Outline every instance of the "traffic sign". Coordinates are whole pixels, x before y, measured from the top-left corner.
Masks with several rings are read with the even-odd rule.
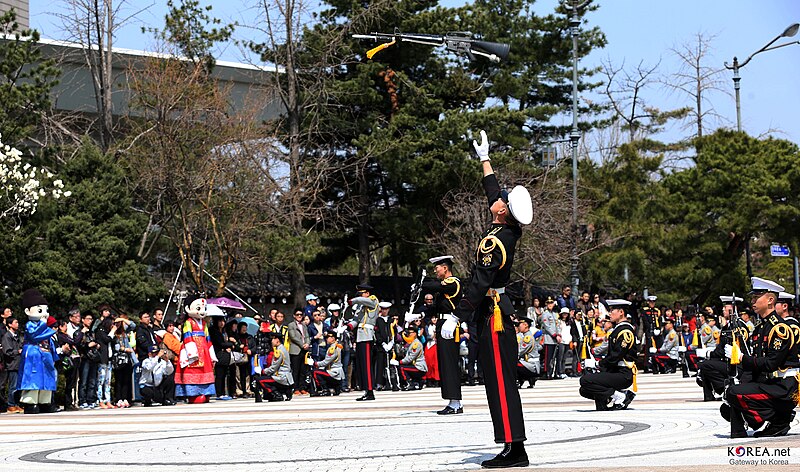
[[[770,245],[770,250],[771,256],[776,257],[790,257],[790,251],[789,247],[776,244]]]

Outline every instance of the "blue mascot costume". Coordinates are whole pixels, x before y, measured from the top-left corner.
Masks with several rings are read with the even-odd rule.
[[[20,393],[20,402],[24,409],[24,414],[48,413],[56,410],[52,407],[52,396],[57,387],[57,372],[54,364],[58,358],[55,344],[52,338],[56,332],[47,326],[47,322],[49,315],[47,302],[37,289],[28,289],[22,295],[22,306],[29,320],[25,326],[23,347],[20,362],[17,388]]]

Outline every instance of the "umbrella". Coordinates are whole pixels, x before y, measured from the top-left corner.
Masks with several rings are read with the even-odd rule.
[[[255,336],[258,332],[260,328],[260,324],[254,318],[250,317],[244,317],[238,320],[241,324],[243,322],[247,324],[247,333],[251,336]]]
[[[206,308],[207,309],[206,314],[207,317],[225,317],[226,315],[223,311],[222,309],[215,305],[208,304]]]
[[[217,298],[211,298],[207,300],[207,305],[214,305],[223,308],[228,308],[238,310],[245,310],[245,307],[238,301],[229,298],[223,297]]]

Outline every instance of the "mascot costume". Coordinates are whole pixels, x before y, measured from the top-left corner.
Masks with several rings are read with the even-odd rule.
[[[182,343],[175,377],[176,389],[176,396],[186,397],[190,403],[207,403],[210,397],[215,395],[214,365],[217,361],[213,346],[210,341],[207,323],[205,322],[206,308],[206,299],[199,295],[189,296],[185,303],[186,320],[182,328]]]
[[[58,358],[56,347],[52,339],[55,333],[53,329],[48,327],[47,322],[49,316],[47,302],[37,289],[27,289],[22,296],[22,306],[29,320],[25,326],[23,346],[20,361],[17,388],[20,392],[20,401],[26,414],[47,413],[55,411],[52,401],[52,396],[57,386],[57,372],[55,366],[55,362]]]

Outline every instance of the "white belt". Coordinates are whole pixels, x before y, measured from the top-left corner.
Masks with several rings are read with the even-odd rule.
[[[374,325],[372,324],[366,324],[366,323],[364,324],[359,326],[359,328],[362,328],[368,331],[370,330],[374,330]]]
[[[794,377],[800,373],[800,368],[791,368],[784,371],[779,370],[771,373],[767,376],[770,378],[781,378]]]
[[[458,323],[459,321],[459,319],[452,314],[450,313],[446,313],[440,315],[442,319],[447,320],[452,320]]]
[[[502,287],[498,288],[490,288],[487,292],[486,296],[493,296],[496,292],[496,294],[500,295],[505,293],[505,287]]]

